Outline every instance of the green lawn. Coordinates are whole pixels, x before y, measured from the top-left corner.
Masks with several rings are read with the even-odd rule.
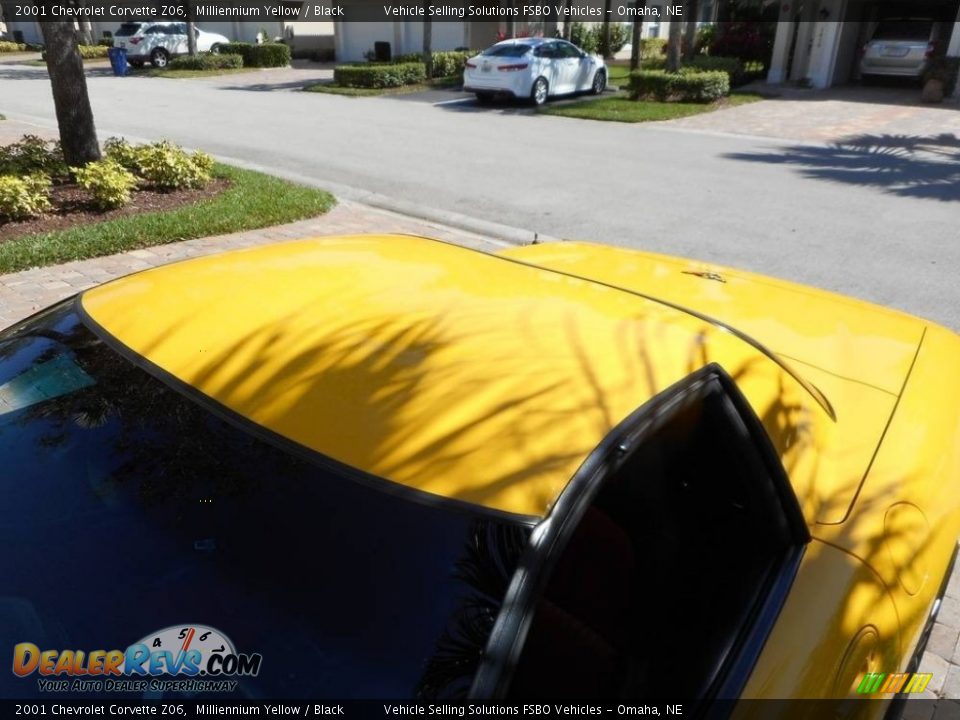
[[[737,93],[715,103],[665,102],[649,101],[632,101],[624,94],[593,100],[588,100],[540,108],[543,114],[594,120],[635,123],[640,122],[659,121],[675,119],[755,102],[764,98],[757,94]]]
[[[0,273],[8,273],[34,267],[100,256],[183,240],[228,233],[286,223],[323,214],[333,207],[336,201],[329,193],[291,183],[265,174],[217,164],[213,173],[215,177],[230,179],[231,186],[218,196],[197,203],[165,211],[126,216],[103,222],[78,226],[64,230],[20,237],[0,243]]]
[[[608,85],[612,86],[616,86],[621,89],[626,89],[629,83],[629,75],[630,71],[629,66],[610,65],[608,68]]]
[[[305,87],[304,91],[358,97],[407,94],[437,88],[457,87],[462,81],[462,77],[458,75],[444,78],[436,78],[426,82],[390,88],[364,88],[344,87],[328,83],[320,83]]]

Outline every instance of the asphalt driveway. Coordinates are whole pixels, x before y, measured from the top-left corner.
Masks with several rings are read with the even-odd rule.
[[[148,140],[164,137],[243,163],[330,188],[342,196],[514,239],[578,238],[638,247],[745,267],[898,307],[960,329],[960,287],[954,275],[960,264],[957,224],[960,208],[960,116],[955,105],[935,109],[895,102],[868,103],[834,97],[830,106],[817,94],[773,100],[671,123],[629,125],[540,116],[519,107],[497,106],[483,112],[468,101],[407,102],[391,98],[358,98],[298,92],[305,70],[280,70],[193,80],[112,77],[98,72],[87,81],[101,138],[117,133]],[[0,65],[0,112],[50,128],[54,127],[50,87],[44,68]],[[842,117],[830,130],[827,117]]]

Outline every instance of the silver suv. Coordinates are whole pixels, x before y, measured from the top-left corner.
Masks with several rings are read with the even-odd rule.
[[[154,67],[164,68],[171,58],[188,52],[187,26],[185,22],[126,22],[114,34],[114,46],[126,49],[128,62],[135,67],[142,66],[148,59]],[[219,34],[207,32],[196,28],[196,43],[198,52],[218,52],[219,46],[229,42],[228,38]]]
[[[864,46],[859,72],[865,81],[875,76],[891,76],[920,78],[926,69],[930,59],[937,52],[942,24],[931,19],[882,20],[877,26],[870,41]]]

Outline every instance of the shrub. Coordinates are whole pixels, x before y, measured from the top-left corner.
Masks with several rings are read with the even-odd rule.
[[[83,59],[99,59],[108,57],[108,52],[110,48],[102,45],[78,45],[78,52]],[[42,51],[41,55],[42,59],[46,60],[46,52]]]
[[[118,164],[130,172],[136,173],[140,173],[139,160],[142,151],[136,146],[132,145],[123,138],[111,137],[104,142],[104,154],[107,159]]]
[[[667,42],[666,38],[648,38],[641,41],[641,60],[657,59],[665,54]]]
[[[178,146],[168,141],[162,141],[157,143],[136,148],[138,165],[141,176],[159,189],[170,190],[201,187],[209,181],[212,162],[208,162],[208,155],[201,153],[191,155]]]
[[[630,30],[628,25],[612,21],[609,25],[610,33],[610,48],[604,48],[604,38],[603,23],[598,23],[589,27],[580,22],[571,24],[570,41],[586,52],[592,54],[611,55],[619,51],[630,39]]]
[[[10,41],[0,41],[0,53],[11,52],[20,52],[25,51],[29,48],[23,43],[18,43]]]
[[[21,175],[28,175],[40,173],[52,178],[59,179],[68,177],[68,171],[59,142],[49,141],[34,135],[23,135],[20,141],[0,148],[0,174]]]
[[[10,220],[22,220],[34,217],[50,209],[51,205],[49,200],[50,180],[45,176],[39,173],[20,177],[9,175],[0,175],[0,216]]]
[[[579,47],[586,52],[595,54],[598,50],[597,41],[597,36],[583,23],[576,22],[571,24],[570,33],[570,42]]]
[[[215,163],[214,158],[205,152],[197,151],[191,157],[196,168],[202,173],[209,177],[213,170]]]
[[[399,64],[338,66],[334,70],[334,83],[343,87],[378,88],[399,87],[405,85],[418,83],[426,81],[426,71],[423,63],[397,63]]]
[[[753,61],[767,63],[772,52],[773,39],[770,31],[764,26],[755,22],[734,22],[721,24],[712,43],[709,47],[709,54],[737,58],[746,62]]]
[[[290,64],[290,49],[287,45],[276,43],[267,43],[260,45],[256,45],[248,43],[226,43],[219,46],[220,54],[237,54],[243,58],[243,67],[282,67]]]
[[[960,70],[960,58],[941,55],[937,55],[930,62],[923,76],[923,80],[924,84],[932,79],[941,81],[944,85],[944,93],[946,97],[952,95],[956,87]]]
[[[197,55],[176,57],[167,66],[172,70],[205,70],[238,69],[243,67],[243,57],[238,54],[228,54],[198,53]]]
[[[246,57],[249,51],[254,46],[250,43],[238,42],[231,42],[218,45],[220,54],[231,54],[240,55],[246,63]]]
[[[630,74],[630,90],[632,99],[655,99],[659,101],[711,102],[729,94],[730,88],[728,73],[719,71],[699,71],[693,68],[686,68],[677,73],[669,73],[659,70],[639,70]]]
[[[609,25],[609,47],[605,47],[603,28],[602,24],[594,25],[593,30],[597,37],[596,44],[598,53],[605,57],[611,56],[623,48],[630,39],[630,32],[627,25],[619,22],[611,22]]]
[[[712,24],[704,24],[699,27],[696,33],[695,47],[697,52],[701,53],[710,48],[715,41],[718,34],[717,25]]]
[[[118,208],[130,202],[130,191],[138,184],[135,176],[116,161],[108,159],[90,163],[82,168],[71,168],[78,185],[92,194],[95,206],[103,210]]]
[[[467,60],[478,53],[473,51],[433,51],[432,56],[433,64],[431,78],[438,78],[455,76],[462,73]],[[397,56],[394,60],[394,64],[422,63],[422,53],[409,53]]]
[[[107,38],[102,38],[96,43],[97,45],[109,48],[114,47],[114,39],[111,37]]]
[[[278,43],[267,43],[260,45],[252,45],[248,56],[244,56],[244,65],[250,67],[284,67],[290,64],[290,48],[286,45]]]
[[[107,58],[109,47],[101,45],[79,45],[78,49],[82,58],[86,59]]]
[[[684,63],[685,67],[703,71],[720,71],[728,74],[730,86],[737,87],[751,81],[757,76],[757,72],[748,72],[745,64],[737,58],[733,57],[699,55]]]

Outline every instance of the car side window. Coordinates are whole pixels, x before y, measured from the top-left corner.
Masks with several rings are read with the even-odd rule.
[[[561,57],[578,59],[580,56],[580,51],[574,46],[568,43],[559,43],[559,54]]]
[[[152,35],[161,34],[165,31],[161,26],[152,26],[146,30],[144,34]]]
[[[519,566],[530,569],[525,584],[532,598],[510,597],[503,603],[523,617],[513,629],[506,613],[499,620],[493,637],[513,638],[510,652],[488,645],[489,669],[523,643],[516,662],[494,682],[497,670],[482,669],[475,686],[476,697],[651,697],[659,695],[703,698],[737,696],[771,627],[755,619],[769,611],[778,612],[809,537],[800,508],[780,461],[762,426],[733,381],[720,367],[712,364],[635,412],[636,430],[629,430],[630,418],[583,465],[599,468],[575,477],[540,530],[542,557],[532,547]],[[515,631],[527,623],[527,638],[517,641]]]
[[[556,43],[546,43],[536,48],[535,55],[542,58],[548,59],[552,59],[556,57]]]

